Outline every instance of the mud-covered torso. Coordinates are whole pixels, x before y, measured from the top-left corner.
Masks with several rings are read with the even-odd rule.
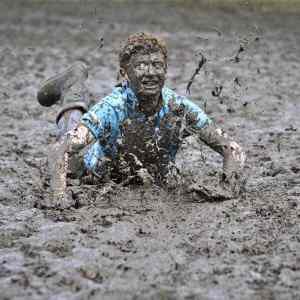
[[[209,118],[206,115],[199,107],[184,97],[179,96],[171,90],[164,87],[162,90],[162,102],[158,110],[148,117],[138,109],[138,101],[133,92],[126,85],[118,88],[114,89],[113,93],[97,104],[87,113],[83,116],[81,121],[91,132],[97,141],[90,147],[85,156],[85,164],[86,168],[94,173],[101,175],[106,168],[108,160],[112,161],[113,167],[109,169],[115,174],[123,180],[140,168],[147,169],[152,176],[159,181],[168,171],[169,162],[175,159],[176,152],[181,143],[184,133],[184,128],[191,118],[187,117],[191,114],[197,127],[201,128],[210,122]]]
[[[124,121],[120,127],[121,134],[118,143],[118,168],[126,170],[132,174],[141,168],[145,168],[156,182],[160,183],[164,181],[165,176],[168,172],[170,162],[174,161],[177,152],[185,133],[186,119],[186,115],[183,106],[170,107],[167,114],[160,118],[158,113],[148,117],[143,114],[138,113]]]

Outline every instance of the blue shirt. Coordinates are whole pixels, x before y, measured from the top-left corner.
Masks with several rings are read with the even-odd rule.
[[[120,129],[124,121],[134,118],[138,115],[142,118],[143,114],[137,111],[138,104],[138,100],[133,91],[129,88],[127,83],[125,82],[119,87],[115,87],[110,95],[106,96],[100,102],[95,105],[86,113],[82,116],[81,123],[87,127],[95,137],[96,141],[89,149],[84,158],[86,169],[94,171],[96,166],[99,166],[99,161],[105,156],[113,157],[117,152],[117,143],[121,136],[121,131]],[[159,112],[156,113],[156,129],[159,130],[159,123],[170,110],[170,103],[173,102],[177,105],[182,105],[187,112],[191,112],[195,117],[195,126],[198,128],[202,128],[211,122],[207,115],[195,104],[186,98],[178,95],[173,91],[167,87],[163,87],[162,92],[162,106]],[[172,149],[172,157],[175,157],[177,149]]]

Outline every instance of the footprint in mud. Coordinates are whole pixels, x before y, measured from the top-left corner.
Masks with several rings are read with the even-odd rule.
[[[14,237],[6,233],[4,234],[0,234],[0,249],[7,248],[11,248],[15,246],[16,242]]]
[[[20,228],[7,228],[2,232],[0,234],[0,249],[3,248],[11,248],[17,245],[19,239],[26,238],[30,237],[32,233],[31,234],[25,225],[23,229],[20,225]]]
[[[80,268],[79,270],[81,274],[84,278],[94,281],[92,282],[101,283],[103,282],[103,276],[101,275],[99,266],[95,265],[86,265],[81,267]]]
[[[23,254],[25,258],[36,258],[40,256],[41,247],[33,245],[33,244],[25,242],[21,242],[20,250]]]
[[[67,242],[69,241],[62,240],[64,241],[58,240],[50,240],[45,243],[44,246],[46,249],[48,251],[54,254],[59,257],[64,257],[71,256],[72,254],[72,245]]]

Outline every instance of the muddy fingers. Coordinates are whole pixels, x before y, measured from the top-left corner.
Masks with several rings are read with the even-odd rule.
[[[63,209],[71,207],[74,203],[71,196],[67,192],[66,187],[66,181],[68,165],[68,160],[69,158],[67,150],[67,143],[65,139],[61,139],[60,141],[54,144],[49,153],[48,159],[50,175],[50,190],[51,196],[41,205],[45,208],[52,208]]]

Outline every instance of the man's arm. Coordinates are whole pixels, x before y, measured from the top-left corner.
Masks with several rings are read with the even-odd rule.
[[[200,129],[193,130],[199,138],[202,141],[211,148],[222,155],[224,157],[223,162],[223,170],[222,174],[221,181],[222,186],[232,194],[232,196],[237,196],[240,192],[241,185],[242,181],[242,172],[246,159],[246,155],[241,146],[237,143],[228,137],[226,133],[222,129],[218,128],[213,124],[210,124]]]
[[[72,205],[72,201],[70,201],[66,192],[67,180],[67,176],[69,160],[70,156],[78,152],[85,147],[95,141],[94,137],[90,130],[85,126],[83,124],[79,124],[78,127],[70,131],[64,136],[54,145],[52,150],[49,156],[50,170],[51,176],[51,188],[53,193],[50,205],[45,205],[48,206],[58,208],[64,208],[68,207]]]
[[[187,134],[194,134],[198,136],[200,140],[224,157],[223,164],[222,183],[223,187],[230,190],[236,196],[240,190],[241,177],[246,158],[246,155],[241,146],[227,136],[227,134],[221,129],[216,127],[206,114],[196,104],[185,98],[182,101],[186,110],[186,130]]]
[[[197,130],[197,134],[201,141],[202,141],[214,150],[219,153],[224,157],[223,168],[223,172],[226,174],[242,169],[244,166],[246,158],[246,155],[241,146],[234,141],[230,139],[226,133],[221,129],[212,124],[210,124],[202,128]]]

